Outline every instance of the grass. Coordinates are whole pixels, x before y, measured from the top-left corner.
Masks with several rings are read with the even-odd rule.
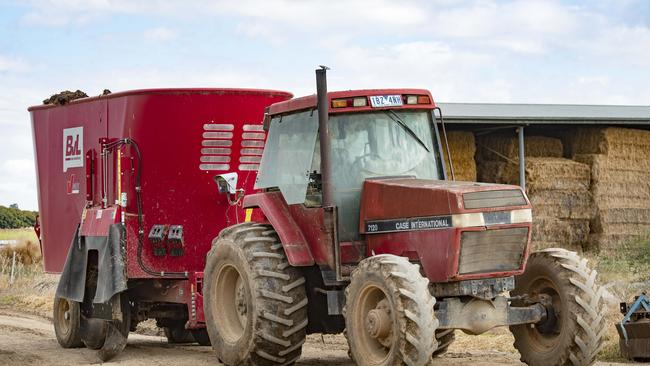
[[[643,236],[620,245],[614,253],[605,253],[594,259],[597,269],[600,275],[600,279],[602,283],[621,282],[632,283],[650,281],[650,231]]]
[[[36,234],[32,228],[23,228],[21,229],[0,229],[0,240],[30,240],[38,243],[38,238]]]
[[[52,301],[58,280],[58,276],[45,274],[43,270],[37,236],[31,228],[23,229],[0,229],[0,240],[16,240],[17,244],[0,246],[0,306],[12,308],[44,316],[51,316]],[[13,251],[17,253],[14,271],[15,280],[13,285],[10,281]]]

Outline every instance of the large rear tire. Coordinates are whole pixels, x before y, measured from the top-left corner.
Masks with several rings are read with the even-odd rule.
[[[290,365],[299,358],[306,335],[307,317],[307,299],[304,286],[305,280],[300,271],[288,264],[283,248],[275,232],[270,226],[251,223],[244,223],[224,229],[216,239],[206,261],[204,295],[204,310],[209,338],[220,360],[227,365]]]
[[[53,320],[56,338],[61,347],[66,348],[76,348],[83,347],[84,345],[81,339],[80,324],[80,304],[76,302],[63,298],[55,297],[53,307]]]
[[[438,323],[434,311],[435,300],[428,290],[428,280],[421,275],[418,266],[409,262],[406,258],[383,254],[364,259],[352,273],[350,285],[346,289],[346,305],[344,309],[346,332],[351,357],[358,365],[387,366],[401,365],[418,366],[429,364],[437,345],[435,334]]]
[[[576,253],[562,249],[551,248],[530,255],[524,274],[515,278],[515,290],[510,293],[514,296],[527,295],[534,299],[540,294],[550,298],[552,305],[546,320],[534,325],[520,325],[510,327],[515,339],[514,345],[521,355],[521,361],[534,366],[568,365],[581,366],[592,364],[601,347],[606,323],[603,317],[606,312],[603,296],[604,289],[596,283],[597,272],[587,267],[587,260],[579,257]]]

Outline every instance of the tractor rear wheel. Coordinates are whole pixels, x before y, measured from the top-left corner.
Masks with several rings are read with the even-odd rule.
[[[299,358],[306,335],[307,317],[307,299],[304,286],[305,280],[299,269],[290,266],[277,235],[271,226],[252,223],[244,223],[224,229],[216,239],[207,257],[204,278],[204,310],[209,337],[219,359],[226,365],[290,365]]]
[[[436,331],[436,337],[438,344],[438,348],[433,352],[433,357],[437,357],[442,355],[442,354],[446,353],[450,345],[454,342],[455,338],[455,333],[454,329],[441,329]]]
[[[515,339],[514,345],[521,355],[521,361],[533,366],[550,365],[592,365],[601,347],[605,330],[605,304],[603,298],[604,289],[596,283],[597,272],[587,267],[587,260],[579,257],[575,252],[553,248],[531,254],[524,274],[515,278],[515,289],[510,293],[514,296],[526,295],[533,300],[546,299],[547,307],[547,317],[539,323],[514,326],[510,327]]]
[[[409,262],[406,258],[384,254],[371,257],[361,261],[352,274],[350,284],[346,289],[346,304],[344,311],[347,338],[351,357],[359,365],[387,366],[400,365],[418,366],[429,364],[437,345],[435,334],[438,323],[434,311],[435,300],[428,290],[428,280],[421,275],[418,266]]]
[[[53,307],[53,320],[56,338],[61,347],[66,348],[76,348],[83,347],[84,345],[81,339],[80,324],[80,303],[63,298],[55,297]]]

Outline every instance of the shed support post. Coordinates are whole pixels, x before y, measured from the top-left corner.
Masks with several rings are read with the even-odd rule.
[[[526,190],[525,165],[525,157],[524,134],[524,127],[522,126],[517,128],[518,138],[518,142],[519,164],[519,179],[520,185],[525,192]]]

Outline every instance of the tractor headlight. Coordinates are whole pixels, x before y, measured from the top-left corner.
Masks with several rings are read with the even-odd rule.
[[[452,215],[452,225],[455,227],[468,227],[485,226],[485,222],[484,219],[483,214],[479,212],[480,213],[470,213],[458,214]]]
[[[515,224],[518,223],[525,223],[532,222],[532,210],[530,209],[518,209],[520,210],[515,210],[511,211],[511,223]]]

